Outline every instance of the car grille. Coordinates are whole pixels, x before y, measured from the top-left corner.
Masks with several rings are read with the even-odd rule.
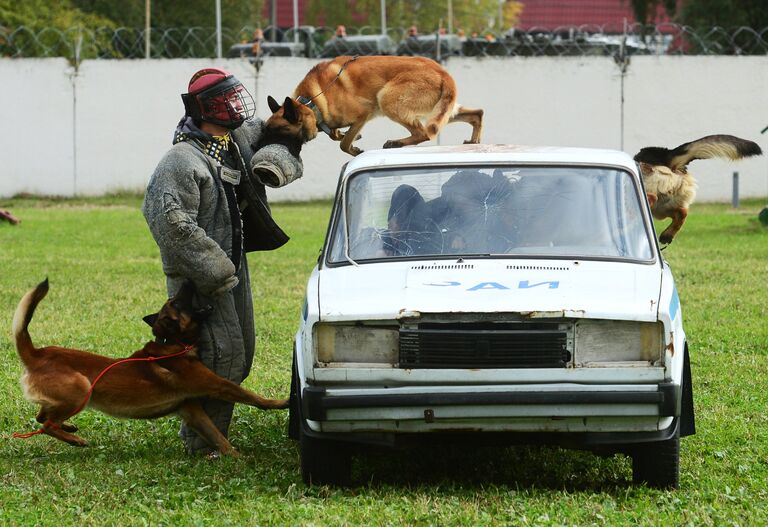
[[[555,323],[513,323],[509,324],[424,324],[414,328],[400,328],[399,368],[565,368],[571,360],[571,353],[568,348],[569,325]]]

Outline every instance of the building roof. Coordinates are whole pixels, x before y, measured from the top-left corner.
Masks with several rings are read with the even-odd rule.
[[[631,26],[637,22],[631,7],[631,0],[525,0],[518,29],[527,30],[535,29],[552,30],[558,28],[572,26],[604,26],[607,31],[621,31],[626,23]],[[669,19],[661,6],[657,12],[656,22],[669,22]]]

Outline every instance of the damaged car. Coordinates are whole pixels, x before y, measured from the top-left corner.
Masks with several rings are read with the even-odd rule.
[[[464,145],[369,151],[352,159],[342,170],[324,247],[309,280],[294,348],[289,435],[300,443],[302,477],[307,484],[350,484],[355,445],[371,444],[398,447],[449,440],[480,444],[544,444],[631,456],[634,482],[662,489],[679,486],[679,438],[695,433],[689,356],[678,293],[670,266],[660,253],[637,164],[626,153],[610,150],[490,145]]]

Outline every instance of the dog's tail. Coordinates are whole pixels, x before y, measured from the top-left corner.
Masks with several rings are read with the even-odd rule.
[[[456,102],[457,98],[457,90],[455,82],[449,76],[442,79],[441,92],[441,96],[439,101],[435,108],[434,115],[426,124],[426,130],[430,140],[434,140],[439,132],[451,119],[458,109]]]
[[[675,170],[683,169],[692,161],[698,159],[721,158],[735,160],[762,154],[761,148],[754,142],[729,135],[710,135],[688,143],[683,144],[673,149],[658,147],[648,147],[641,149],[634,158],[636,161],[654,165],[663,165]]]
[[[48,279],[47,278],[42,282],[23,296],[15,312],[12,324],[12,331],[15,339],[17,351],[23,363],[28,366],[31,362],[33,353],[36,351],[28,331],[28,326],[31,320],[35,310],[40,301],[45,297],[49,289]]]

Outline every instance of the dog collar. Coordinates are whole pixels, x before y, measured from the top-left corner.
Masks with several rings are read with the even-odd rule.
[[[298,96],[297,101],[302,104],[313,110],[315,115],[318,128],[328,135],[331,136],[332,133],[330,128],[325,122],[322,117],[322,115],[317,106],[312,100],[304,96]]]

